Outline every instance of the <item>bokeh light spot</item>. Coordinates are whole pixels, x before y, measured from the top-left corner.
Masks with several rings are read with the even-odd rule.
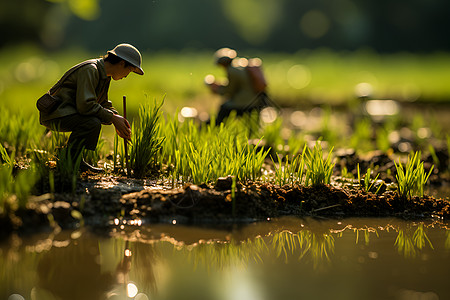
[[[398,113],[399,109],[398,105],[395,101],[391,100],[369,100],[366,104],[366,110],[369,115],[376,116],[390,116],[395,115]]]
[[[278,115],[276,110],[272,107],[267,107],[260,111],[260,117],[263,123],[272,123],[276,120]]]
[[[290,116],[290,120],[293,125],[297,127],[302,127],[304,124],[306,120],[306,114],[302,111],[294,111]]]
[[[367,97],[371,96],[373,92],[373,88],[371,84],[366,82],[363,82],[356,85],[354,90],[357,97]]]
[[[132,283],[128,283],[127,288],[127,293],[128,297],[133,298],[138,294],[138,289],[136,285]]]
[[[13,294],[9,296],[7,300],[24,300],[26,299],[22,296],[18,294]]]
[[[300,89],[304,88],[310,84],[311,80],[311,73],[308,67],[307,67],[303,65],[294,65],[288,70],[287,75],[287,80],[290,86],[296,89]]]

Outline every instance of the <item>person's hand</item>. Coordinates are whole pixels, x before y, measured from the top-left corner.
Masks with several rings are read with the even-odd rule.
[[[115,114],[114,116],[113,114],[112,122],[115,127],[117,134],[122,138],[126,140],[130,140],[131,138],[131,127],[128,121],[123,117],[119,115]]]

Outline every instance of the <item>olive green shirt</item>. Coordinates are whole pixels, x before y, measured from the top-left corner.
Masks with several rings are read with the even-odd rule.
[[[95,62],[81,67],[73,72],[62,84],[62,86],[58,89],[54,95],[62,101],[56,110],[50,113],[40,113],[40,117],[41,123],[47,121],[74,114],[78,113],[82,115],[96,116],[105,124],[111,124],[112,118],[117,111],[112,107],[112,103],[108,99],[108,91],[111,79],[106,73],[103,59],[96,59]]]
[[[218,93],[228,98],[226,102],[225,101],[225,106],[231,109],[236,108],[244,108],[253,102],[257,95],[254,90],[252,84],[250,77],[244,67],[235,67],[231,65],[227,67],[228,85],[222,86],[218,88]]]

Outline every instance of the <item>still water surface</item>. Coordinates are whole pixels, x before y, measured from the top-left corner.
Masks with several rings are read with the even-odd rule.
[[[91,299],[113,299],[216,300],[329,299],[366,299],[425,300],[450,299],[450,225],[442,222],[415,222],[392,219],[364,219],[328,220],[284,218],[243,226],[230,226],[219,229],[190,227],[173,224],[167,225],[118,226],[111,235],[97,234],[85,229],[35,235],[28,237],[13,237],[0,247],[0,299],[18,300]]]

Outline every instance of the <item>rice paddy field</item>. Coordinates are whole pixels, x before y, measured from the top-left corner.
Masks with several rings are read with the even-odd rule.
[[[31,47],[0,49],[0,283],[0,298],[10,300],[39,299],[279,299],[304,297],[314,299],[447,299],[449,294],[445,281],[449,274],[450,158],[450,91],[448,71],[450,54],[377,54],[372,51],[336,52],[324,49],[312,51],[302,50],[295,54],[253,53],[249,55],[262,58],[272,104],[260,112],[239,117],[232,115],[222,125],[215,125],[214,116],[221,101],[204,86],[204,76],[211,74],[224,81],[225,76],[213,63],[212,54],[206,51],[143,53],[144,76],[131,75],[126,79],[111,83],[109,98],[122,113],[122,96],[127,98],[127,116],[132,126],[132,138],[126,152],[122,138],[116,137],[113,126],[104,126],[96,150],[83,153],[85,161],[105,169],[101,174],[81,173],[65,147],[68,134],[46,131],[39,123],[35,102],[69,68],[80,61],[102,55],[74,49],[59,53],[50,53]],[[213,121],[207,126],[204,121],[211,117]]]
[[[249,115],[242,118],[230,117],[228,121],[220,126],[201,124],[209,117],[213,117],[221,100],[206,89],[202,80],[208,73],[223,79],[224,75],[213,64],[212,55],[207,52],[183,51],[179,53],[144,53],[143,65],[146,76],[131,76],[119,82],[112,82],[109,96],[120,112],[122,95],[127,97],[128,118],[134,127],[128,158],[125,157],[123,141],[114,135],[113,127],[105,125],[96,152],[85,152],[85,160],[105,168],[105,177],[150,180],[153,185],[171,189],[179,188],[187,184],[214,186],[223,180],[230,193],[227,199],[236,199],[235,192],[250,182],[278,186],[305,187],[330,186],[380,195],[391,191],[403,201],[424,197],[427,193],[449,199],[439,188],[447,185],[449,169],[448,101],[450,92],[446,74],[450,59],[450,53],[437,53],[424,55],[403,53],[381,55],[369,50],[343,53],[321,49],[313,51],[302,50],[294,54],[254,53],[263,60],[263,67],[269,83],[269,94],[273,104],[258,115]],[[64,152],[67,134],[47,133],[39,123],[35,102],[68,68],[82,60],[102,55],[74,49],[61,53],[48,53],[36,48],[25,47],[2,50],[0,57],[1,141],[2,160],[1,215],[27,207],[31,196],[71,193],[79,202],[92,177],[80,177]],[[147,184],[133,182],[141,188]],[[440,187],[435,190],[430,183]],[[233,205],[233,217],[237,208]],[[442,207],[441,215],[446,213]]]

